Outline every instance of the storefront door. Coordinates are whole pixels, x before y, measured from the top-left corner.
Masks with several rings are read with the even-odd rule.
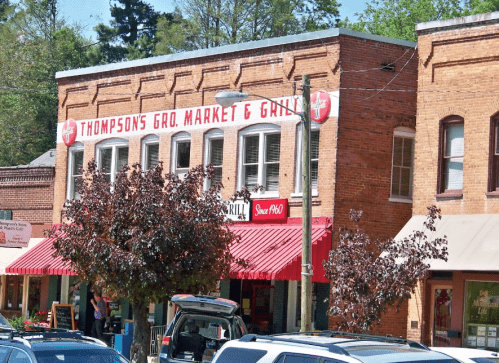
[[[274,287],[269,285],[253,285],[253,292],[252,317],[254,325],[258,328],[259,333],[266,334],[272,333],[269,331],[273,321],[273,314],[272,309],[273,295]]]
[[[450,346],[450,340],[448,337],[448,332],[451,326],[451,316],[452,290],[450,286],[434,286],[432,289],[432,324],[431,326],[432,346],[441,347]]]

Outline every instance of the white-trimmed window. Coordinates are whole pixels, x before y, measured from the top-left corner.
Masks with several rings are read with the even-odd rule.
[[[124,165],[128,164],[128,159],[129,149],[127,140],[119,139],[111,139],[103,142],[97,146],[97,165],[99,169],[103,169],[107,177],[111,182],[115,182],[117,173],[119,172]]]
[[[270,197],[278,196],[279,192],[280,143],[281,135],[280,127],[275,125],[256,125],[246,129],[240,133],[239,148],[239,163],[238,190],[245,186],[250,190],[259,185],[263,185],[264,191],[260,193]]]
[[[189,171],[190,163],[191,137],[189,133],[185,132],[181,132],[173,137],[172,142],[172,161],[171,166],[172,172],[182,177]]]
[[[141,163],[142,165],[142,169],[145,171],[157,165],[159,160],[159,137],[156,135],[150,135],[142,140],[142,159]]]
[[[205,191],[216,181],[222,182],[222,174],[223,160],[224,134],[222,130],[216,129],[217,130],[212,130],[205,134],[205,149],[204,162],[205,166],[211,163],[213,165],[215,172],[214,178],[211,180],[206,180],[205,185]]]
[[[81,171],[83,167],[84,146],[81,142],[76,142],[70,147],[68,151],[68,168],[67,195],[66,199],[80,199],[80,194],[77,192],[76,183],[77,178],[82,176]]]
[[[391,190],[390,199],[391,201],[412,202],[413,169],[414,157],[415,131],[408,128],[398,128],[394,130],[393,145],[392,168]]]
[[[313,196],[318,196],[318,176],[319,154],[319,143],[320,135],[319,124],[312,122],[310,134],[310,169],[311,191]],[[296,161],[296,172],[295,191],[294,195],[301,196],[303,190],[302,183],[302,129],[301,124],[298,126],[297,137],[297,148],[296,150],[297,154]]]

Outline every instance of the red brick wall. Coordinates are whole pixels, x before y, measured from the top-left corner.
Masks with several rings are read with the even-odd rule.
[[[32,237],[43,237],[43,228],[48,228],[51,223],[53,215],[54,181],[55,176],[53,167],[38,167],[34,168],[22,167],[9,167],[7,168],[0,168],[0,209],[7,210],[12,210],[12,219],[25,221],[30,223],[33,227]]]

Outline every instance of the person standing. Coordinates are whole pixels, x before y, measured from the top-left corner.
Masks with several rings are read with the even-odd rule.
[[[91,336],[99,339],[104,341],[103,333],[104,325],[106,320],[107,314],[105,301],[103,300],[100,292],[93,292],[94,297],[91,302],[95,310],[94,315],[95,320],[92,326]]]

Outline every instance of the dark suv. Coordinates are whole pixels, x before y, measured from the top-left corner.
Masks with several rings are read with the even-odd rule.
[[[235,301],[208,296],[204,296],[183,294],[174,296],[171,301],[177,306],[179,310],[168,327],[163,340],[160,355],[160,363],[166,363],[188,361],[211,361],[216,352],[229,340],[238,339],[248,332],[240,316],[234,314],[240,306]]]
[[[93,339],[82,336],[79,332],[59,331],[40,331],[20,333],[16,331],[0,338],[0,363],[112,363],[129,363],[129,361],[113,349],[103,345],[97,342]]]

